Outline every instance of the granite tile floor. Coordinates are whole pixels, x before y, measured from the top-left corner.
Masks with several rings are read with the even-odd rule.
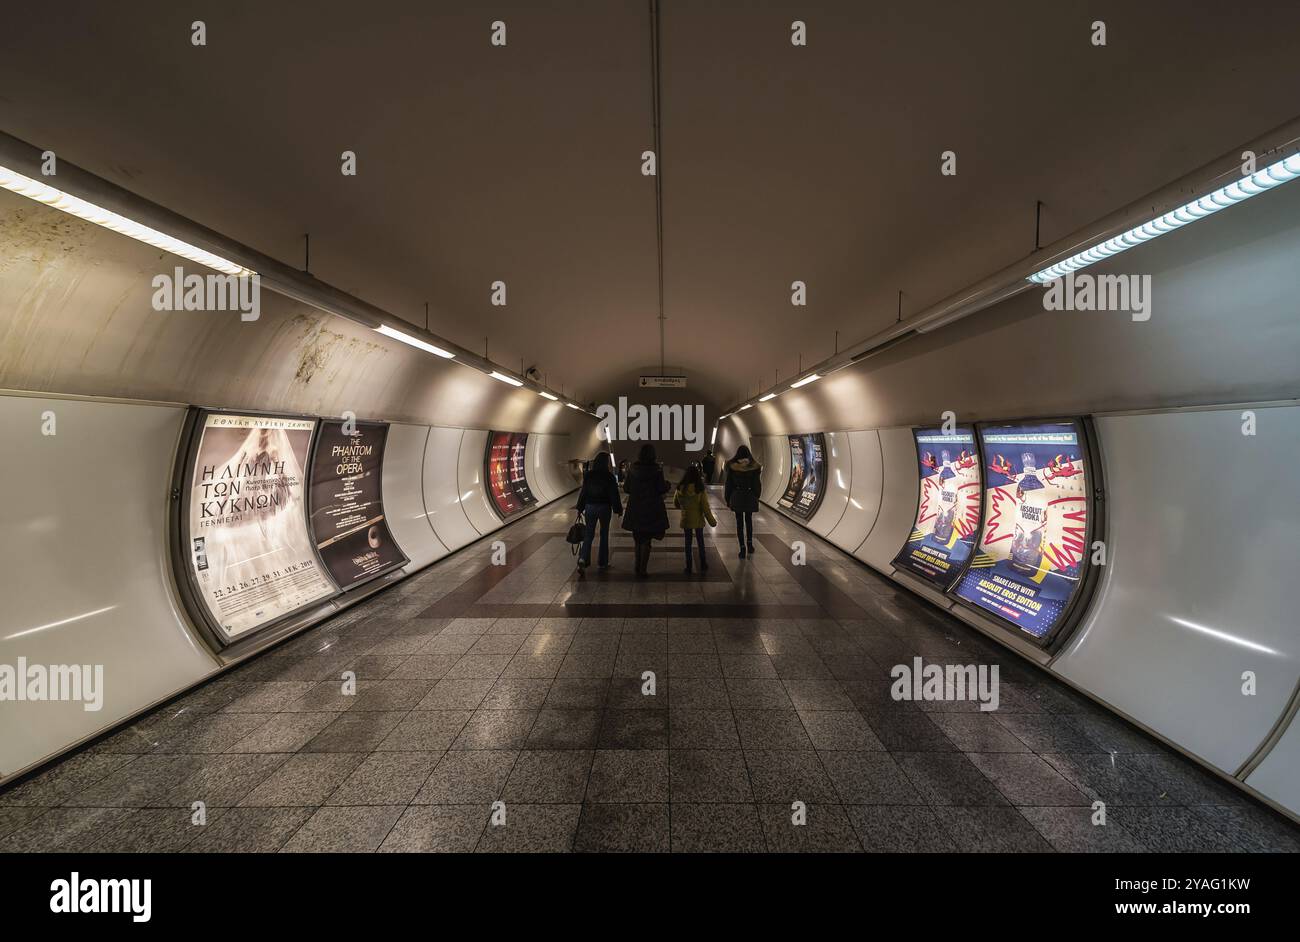
[[[630,536],[614,530],[613,569],[579,574],[563,537],[572,514],[570,497],[532,514],[0,792],[0,851],[296,852],[301,851],[611,852],[1300,851],[1300,829],[968,628],[766,508],[756,517],[756,555],[739,560],[730,514],[709,535],[708,571],[685,574],[680,531],[655,544],[649,580],[633,578]],[[928,662],[1001,665],[1000,708],[982,713],[971,702],[903,703],[891,699],[889,669],[918,655]],[[491,543],[507,543],[506,566],[490,565]],[[807,565],[793,566],[788,543],[806,544]],[[1092,823],[1097,800],[1106,804],[1106,825]],[[356,674],[355,694],[343,693],[343,673]]]

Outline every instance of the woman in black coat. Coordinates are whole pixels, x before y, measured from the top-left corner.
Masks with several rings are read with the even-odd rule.
[[[578,555],[577,565],[580,570],[590,566],[592,546],[599,526],[599,541],[598,564],[601,569],[609,568],[609,544],[608,533],[612,515],[622,514],[623,508],[619,493],[617,480],[611,468],[612,460],[607,451],[597,454],[584,474],[576,508],[584,516],[585,536]]]
[[[657,461],[654,446],[647,444],[641,448],[637,461],[629,467],[623,487],[627,500],[622,522],[623,529],[631,531],[635,540],[636,572],[638,576],[647,575],[652,540],[663,538],[669,526],[668,516],[663,497],[670,488]]]
[[[762,467],[753,457],[747,446],[742,445],[738,449],[732,461],[728,463],[724,491],[724,498],[727,505],[735,514],[740,558],[754,555],[752,514],[759,509],[759,497],[762,491],[761,478]]]

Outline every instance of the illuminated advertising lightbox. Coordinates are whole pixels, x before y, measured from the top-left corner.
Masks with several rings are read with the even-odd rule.
[[[778,504],[787,509],[789,513],[802,519],[809,519],[815,514],[825,489],[825,438],[822,433],[788,436],[791,464],[790,477],[785,491]]]
[[[1087,558],[1089,505],[1085,447],[1080,423],[1072,422],[979,426],[986,475],[983,516],[979,540],[969,567],[954,589],[955,596],[994,614],[1042,642],[1057,628],[1080,585]]]
[[[526,479],[526,451],[528,435],[524,433],[490,432],[485,459],[485,477],[490,500],[495,511],[504,520],[525,510],[536,502]]]
[[[310,515],[311,528],[319,555],[326,568],[340,588],[347,590],[405,564],[407,559],[390,532],[385,517],[381,486],[383,459],[388,429],[387,424],[355,421],[322,420],[315,444],[311,468]]]
[[[980,464],[972,428],[960,427],[950,432],[935,428],[914,431],[919,464],[920,486],[917,512],[913,528],[905,544],[893,561],[894,566],[924,579],[941,590],[946,590],[964,570],[971,557],[979,531],[981,492]]]
[[[293,417],[241,415],[202,412],[189,466],[186,501],[182,515],[183,535],[195,595],[227,643],[305,607],[338,594],[336,588],[319,564],[307,522],[305,470],[316,420]]]

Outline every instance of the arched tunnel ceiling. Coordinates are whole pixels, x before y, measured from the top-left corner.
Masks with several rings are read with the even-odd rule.
[[[653,183],[641,174],[641,152],[652,147],[649,14],[647,2],[569,3],[223,3],[207,9],[149,0],[130,6],[75,1],[10,10],[0,40],[0,128],[285,262],[301,265],[304,233],[310,233],[312,274],[418,324],[429,301],[433,332],[515,369],[536,364],[550,384],[589,402],[629,393],[629,376],[659,358]],[[1027,254],[1033,248],[1035,200],[1043,200],[1042,242],[1058,238],[1296,115],[1300,7],[1291,2],[1215,9],[1168,2],[1119,5],[1070,2],[885,4],[663,1],[661,5],[666,362],[685,369],[700,400],[723,406],[833,352],[893,322],[900,289],[906,315]],[[808,283],[807,307],[790,306],[790,282]],[[490,305],[490,284],[507,282],[508,306]],[[493,19],[508,25],[504,49],[488,42]],[[791,46],[790,23],[807,23],[808,46]],[[956,177],[938,173],[944,150],[958,153]],[[344,150],[358,154],[357,177],[338,172]],[[203,17],[207,47],[190,44],[190,25]],[[1106,21],[1107,46],[1091,45],[1091,23]]]

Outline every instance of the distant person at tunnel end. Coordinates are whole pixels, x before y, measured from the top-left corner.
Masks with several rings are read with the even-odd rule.
[[[598,525],[600,533],[598,564],[601,569],[609,567],[609,538],[608,533],[612,515],[624,513],[616,478],[611,468],[612,460],[608,452],[600,452],[592,459],[584,473],[576,508],[584,516],[585,536],[579,552],[577,565],[580,570],[590,566],[592,546]]]
[[[761,492],[761,465],[755,460],[747,446],[741,445],[737,450],[732,460],[727,464],[724,491],[725,504],[735,513],[737,534],[739,545],[739,559],[754,555],[752,514],[759,509],[759,496]]]
[[[663,498],[670,488],[657,459],[653,445],[645,443],[640,450],[637,461],[628,468],[623,487],[628,499],[621,524],[624,529],[632,532],[635,544],[636,572],[638,576],[647,576],[652,540],[663,539],[669,525],[667,511]]]

